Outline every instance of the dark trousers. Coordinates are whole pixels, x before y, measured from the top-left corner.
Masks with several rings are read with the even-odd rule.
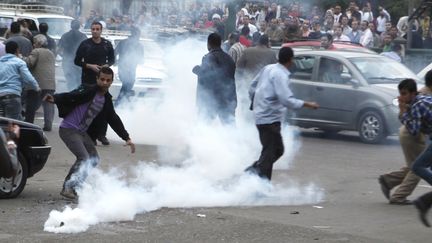
[[[129,97],[134,95],[133,94],[133,87],[135,82],[136,76],[136,66],[131,65],[134,67],[132,68],[125,69],[123,70],[119,70],[119,77],[122,83],[122,86],[119,94],[116,101],[116,105],[117,105],[124,101],[124,100],[129,101]]]
[[[428,208],[430,208],[432,205],[432,192],[427,192],[429,193],[424,194],[417,199],[418,200],[419,200]]]
[[[81,132],[75,129],[69,129],[60,127],[59,132],[60,137],[66,145],[71,152],[76,156],[76,161],[70,169],[68,174],[65,179],[63,186],[65,188],[69,188],[74,189],[82,184],[86,179],[88,174],[88,170],[94,167],[98,164],[99,160],[98,154],[94,143],[86,132]]]
[[[48,94],[54,95],[55,90],[49,90],[43,89],[40,93],[33,90],[27,90],[26,100],[25,121],[27,122],[34,123],[35,114],[38,109],[42,104],[44,116],[44,129],[51,130],[54,117],[55,109],[54,104],[41,100]]]
[[[271,124],[257,125],[260,141],[262,145],[262,149],[261,154],[259,158],[248,170],[253,170],[261,177],[271,180],[273,164],[283,155],[284,151],[284,147],[282,138],[281,133],[281,122],[276,122]]]

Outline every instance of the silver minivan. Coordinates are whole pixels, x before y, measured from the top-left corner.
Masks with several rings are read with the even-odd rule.
[[[291,75],[291,87],[296,97],[301,99],[315,101],[321,105],[319,110],[300,109],[294,115],[289,117],[290,122],[300,127],[309,128],[316,128],[328,132],[338,132],[344,130],[358,131],[362,141],[366,143],[379,143],[389,135],[397,133],[400,123],[398,119],[399,109],[397,99],[398,93],[397,86],[400,81],[407,78],[411,78],[419,82],[417,76],[402,64],[383,56],[373,54],[356,52],[295,50],[295,68]]]

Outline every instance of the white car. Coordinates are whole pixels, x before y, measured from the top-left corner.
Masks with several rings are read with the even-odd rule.
[[[3,36],[6,31],[10,26],[11,23],[20,19],[26,19],[30,23],[29,30],[33,32],[39,32],[38,28],[40,23],[47,23],[49,27],[48,33],[54,40],[59,40],[63,34],[70,30],[70,25],[73,19],[73,18],[65,15],[62,7],[46,5],[24,4],[8,4],[0,3],[0,36]]]

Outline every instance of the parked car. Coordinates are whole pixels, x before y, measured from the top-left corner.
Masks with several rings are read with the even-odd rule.
[[[317,128],[329,132],[338,132],[344,130],[358,131],[362,142],[369,143],[379,143],[389,135],[396,133],[400,125],[398,118],[398,105],[397,98],[398,94],[397,85],[402,79],[411,78],[420,82],[416,75],[402,64],[385,57],[375,54],[356,52],[328,51],[313,51],[306,50],[295,52],[295,71],[291,74],[292,88],[295,96],[301,99],[315,101],[320,104],[320,108],[316,110],[302,109],[296,112],[295,116],[288,118],[292,123],[305,128]]]
[[[17,145],[17,151],[19,163],[18,166],[18,174],[13,178],[4,178],[0,177],[0,199],[9,198],[13,198],[19,195],[23,190],[26,184],[27,179],[33,176],[43,168],[47,160],[51,150],[51,146],[48,145],[48,141],[43,131],[39,126],[25,122],[2,117],[0,117],[0,129],[6,130],[9,123],[20,125],[20,136]]]
[[[319,40],[297,40],[293,41],[290,41],[286,43],[283,44],[282,47],[289,47],[297,49],[313,50],[317,50],[321,48],[321,41]],[[342,51],[349,51],[358,52],[371,53],[375,54],[376,52],[362,46],[362,45],[350,42],[338,41],[336,41],[332,43],[335,49],[335,50]]]
[[[432,70],[432,63],[430,64],[425,67],[419,72],[418,73],[417,75],[419,79],[424,81],[426,74],[428,71]]]
[[[4,36],[5,32],[9,28],[11,23],[20,19],[25,19],[29,24],[29,30],[33,33],[39,32],[38,28],[40,23],[47,23],[49,27],[48,33],[54,40],[59,40],[64,33],[70,30],[70,25],[73,18],[68,16],[64,15],[64,9],[61,7],[48,5],[30,4],[10,4],[0,3],[0,36]]]

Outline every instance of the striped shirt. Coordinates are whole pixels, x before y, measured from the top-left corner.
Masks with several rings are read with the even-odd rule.
[[[246,48],[245,46],[238,42],[237,42],[229,49],[228,53],[237,65],[237,63],[243,53],[243,52]]]

